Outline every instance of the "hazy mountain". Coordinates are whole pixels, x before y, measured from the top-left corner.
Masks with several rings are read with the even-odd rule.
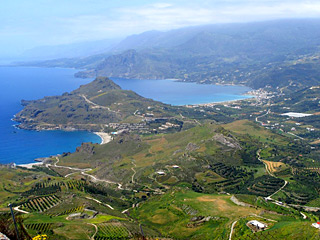
[[[20,57],[20,59],[35,60],[44,60],[62,58],[66,58],[85,57],[102,53],[108,52],[116,45],[122,40],[120,39],[103,39],[105,40],[91,41],[83,42],[68,44],[52,46],[41,46],[30,49],[24,52]]]
[[[232,24],[221,24],[183,28],[165,32],[151,31],[128,37],[110,49],[107,53],[84,58],[65,59],[36,63],[42,66],[76,67],[88,70],[76,75],[80,77],[99,76],[152,79],[159,78],[178,78],[185,81],[195,81],[203,83],[228,83],[245,84],[257,88],[267,85],[282,86],[281,81],[274,81],[274,75],[280,68],[281,76],[285,78],[287,83],[291,81],[289,71],[281,70],[291,66],[291,62],[319,52],[320,40],[320,19],[302,19],[298,20],[282,20],[263,22]],[[303,71],[297,71],[297,73],[303,73],[306,77],[301,84],[308,84],[308,79],[313,79],[311,84],[318,83],[316,63],[312,62],[308,67],[302,66]],[[295,76],[295,81],[299,81],[300,76]],[[309,74],[308,69],[313,69]]]

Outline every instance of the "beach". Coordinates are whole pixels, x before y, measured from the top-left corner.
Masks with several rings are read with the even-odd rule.
[[[16,166],[23,167],[29,169],[33,168],[33,166],[40,166],[44,164],[41,162],[34,162],[36,163],[23,164],[19,164]]]
[[[101,144],[105,144],[111,141],[112,139],[111,135],[107,133],[103,132],[93,132],[100,137],[102,141],[100,144],[103,145]]]

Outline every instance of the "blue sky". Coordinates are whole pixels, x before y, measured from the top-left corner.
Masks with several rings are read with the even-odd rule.
[[[314,0],[239,0],[203,0],[198,2],[193,0],[175,0],[167,1],[145,0],[125,0],[119,1],[109,0],[0,0],[0,56],[6,56],[18,54],[26,49],[43,45],[53,45],[92,40],[123,37],[149,30],[167,30],[187,26],[220,23],[258,21],[283,18],[304,18],[309,17],[316,18],[320,17],[320,0]]]

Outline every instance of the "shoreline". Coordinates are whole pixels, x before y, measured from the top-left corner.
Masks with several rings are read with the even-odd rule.
[[[110,142],[112,139],[111,135],[107,133],[103,132],[92,132],[97,135],[101,138],[101,142],[100,145],[106,144]]]
[[[18,164],[15,166],[22,167],[29,169],[33,168],[33,166],[39,166],[45,164],[42,162],[33,162],[35,163],[22,164]]]
[[[257,98],[257,96],[249,95],[247,95],[251,97],[240,99],[231,100],[223,101],[213,102],[205,103],[193,104],[181,105],[184,106],[211,106],[225,104],[229,104],[241,101],[243,101],[255,99]]]

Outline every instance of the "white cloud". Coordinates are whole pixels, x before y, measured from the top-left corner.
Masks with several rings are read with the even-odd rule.
[[[303,2],[291,1],[286,1],[281,3],[278,1],[266,1],[270,4],[261,4],[256,1],[245,1],[245,3],[235,5],[233,0],[233,4],[224,5],[218,4],[211,4],[210,7],[204,7],[200,5],[193,4],[184,6],[165,3],[160,3],[145,5],[140,7],[118,8],[112,10],[112,16],[118,17],[110,17],[110,15],[85,15],[67,19],[63,19],[64,27],[76,35],[80,38],[92,35],[103,37],[108,37],[114,35],[121,35],[123,36],[149,30],[168,30],[174,28],[196,25],[220,23],[243,22],[283,18],[320,17],[320,3],[312,1]]]
[[[245,22],[284,18],[320,17],[320,0],[314,0],[305,1],[301,0],[204,0],[200,2],[184,0],[177,0],[167,1],[165,0],[155,1],[142,5],[130,0],[131,8],[124,2],[117,4],[114,1],[111,5],[104,0],[95,0],[93,5],[86,8],[81,4],[88,1],[84,0],[77,5],[73,5],[71,0],[65,10],[60,12],[60,6],[62,1],[57,5],[54,13],[50,14],[44,14],[41,8],[36,11],[42,13],[37,17],[36,13],[30,11],[10,12],[10,18],[0,13],[0,37],[8,42],[13,41],[10,39],[16,39],[17,43],[21,38],[24,44],[28,43],[36,45],[60,44],[78,41],[92,40],[108,38],[123,37],[136,33],[140,33],[149,30],[166,30],[188,26],[208,24],[238,22]],[[24,12],[30,13],[24,16]],[[16,17],[21,15],[21,18]]]

